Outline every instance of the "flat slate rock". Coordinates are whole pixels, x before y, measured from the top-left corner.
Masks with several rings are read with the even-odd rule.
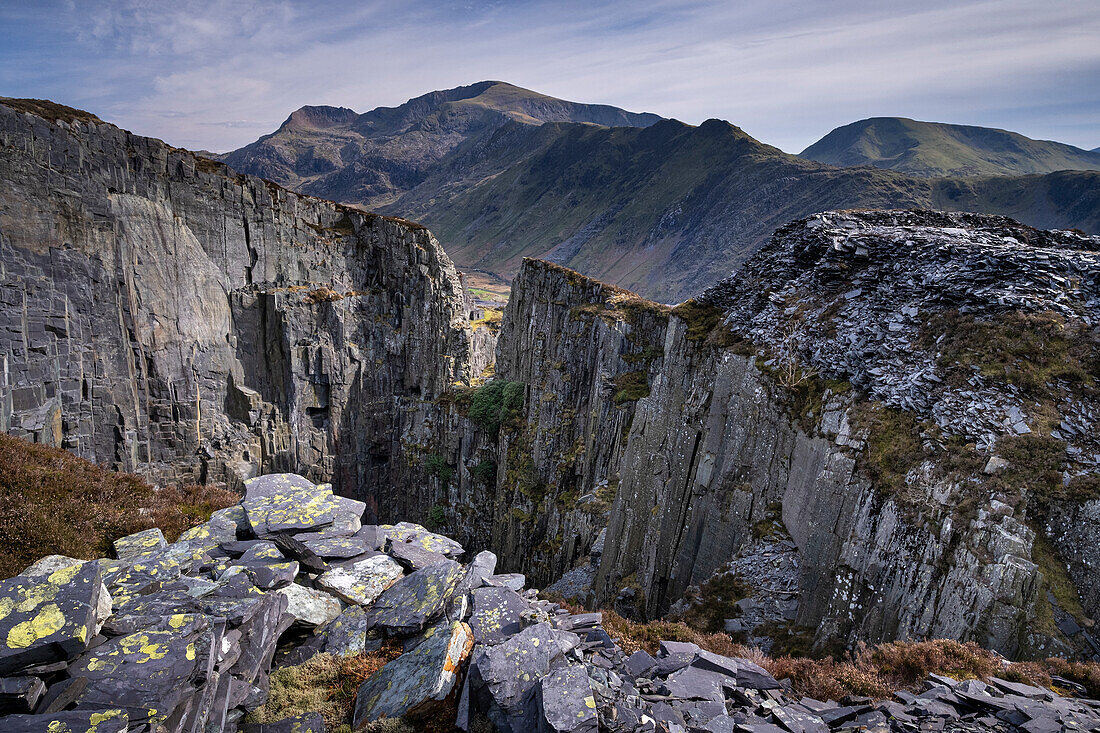
[[[157,626],[113,639],[91,650],[74,662],[69,669],[70,677],[87,677],[89,681],[79,700],[80,707],[119,705],[127,707],[155,710],[158,722],[168,719],[175,710],[198,692],[198,688],[211,674],[220,639],[215,637],[210,617],[194,614],[179,614],[161,619]]]
[[[389,541],[386,546],[386,552],[400,563],[406,569],[412,571],[419,570],[428,566],[447,559],[447,554],[427,549],[415,542],[399,542]]]
[[[473,635],[469,626],[459,620],[447,625],[446,630],[430,635],[410,651],[389,662],[362,684],[357,692],[354,719],[355,728],[382,718],[404,717],[410,719],[422,719],[433,714],[454,689],[458,671],[474,645]]]
[[[297,561],[289,562],[236,564],[231,566],[219,575],[220,579],[235,574],[245,574],[255,586],[262,590],[272,590],[284,587],[292,583],[299,573],[299,565]]]
[[[331,564],[328,570],[317,578],[315,582],[318,587],[338,597],[348,603],[366,606],[372,604],[389,588],[399,581],[403,575],[403,570],[399,564],[387,555],[380,554],[365,558],[337,564]]]
[[[219,543],[235,541],[247,533],[251,533],[251,526],[243,506],[238,504],[216,511],[211,516],[208,521],[184,531],[179,537],[179,541],[207,540]]]
[[[47,575],[29,577],[17,576],[0,582],[0,675],[9,675],[31,666],[71,659],[84,651],[98,627],[100,599],[103,591],[102,570],[98,561],[58,569]]]
[[[335,559],[348,559],[377,552],[373,546],[365,539],[352,534],[351,536],[329,537],[301,540],[304,546],[321,558],[328,560]]]
[[[387,636],[407,636],[420,632],[435,618],[440,615],[464,576],[464,568],[454,560],[444,560],[402,578],[378,596],[370,610],[371,616],[376,626]]]
[[[548,623],[540,623],[525,629],[501,644],[480,650],[472,664],[470,674],[471,688],[480,699],[476,700],[478,709],[486,710],[492,722],[502,731],[524,731],[537,729],[537,720],[526,704],[529,695],[539,680],[550,672],[551,665],[577,646],[579,638],[574,634],[553,629]]]
[[[471,593],[473,600],[473,611],[469,622],[478,644],[489,646],[501,643],[522,630],[521,613],[532,606],[516,592],[506,588],[486,586],[474,589]]]
[[[379,541],[382,545],[388,540],[394,543],[410,543],[415,544],[426,550],[439,553],[454,558],[463,554],[464,550],[460,544],[451,538],[431,532],[421,525],[408,522],[401,522],[395,525],[377,525]]]
[[[160,528],[151,528],[115,540],[113,545],[117,559],[127,559],[157,552],[166,548],[168,544]]]
[[[129,728],[129,718],[127,710],[116,708],[97,711],[90,710],[72,711],[38,715],[11,715],[3,719],[3,733],[126,733]]]
[[[287,612],[293,616],[297,622],[311,626],[321,626],[337,618],[345,606],[338,598],[324,591],[312,588],[308,588],[300,584],[292,583],[274,592],[287,596],[288,601]]]
[[[46,690],[45,684],[38,677],[30,676],[20,676],[16,677],[0,678],[0,713],[30,713],[34,711],[39,700]]]
[[[569,666],[550,673],[540,681],[538,702],[542,718],[539,722],[539,730],[557,733],[598,733],[598,718],[595,701],[588,676],[582,666]]]
[[[305,530],[332,524],[337,507],[330,488],[319,487],[298,474],[268,474],[245,481],[245,497],[242,504],[253,532],[260,538],[277,533]]]

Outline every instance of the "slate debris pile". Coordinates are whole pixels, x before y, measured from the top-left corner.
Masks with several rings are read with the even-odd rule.
[[[958,435],[989,448],[1000,434],[1026,434],[1035,428],[1034,401],[1015,386],[975,372],[961,385],[951,385],[934,349],[920,348],[920,330],[931,314],[954,310],[980,321],[1005,312],[1052,313],[1093,330],[1100,322],[1100,238],[1072,232],[1036,230],[1004,217],[927,211],[828,211],[800,220],[779,229],[765,248],[732,277],[708,290],[702,299],[724,309],[727,324],[740,335],[767,346],[778,364],[791,357],[829,377],[843,378],[886,405],[905,409],[934,422],[948,435]],[[1063,424],[1054,435],[1067,441],[1071,455],[1085,466],[1100,466],[1100,403],[1067,386],[1060,392],[1053,386]]]
[[[989,684],[933,678],[924,693],[876,703],[860,697],[828,702],[802,698],[751,660],[716,655],[689,643],[663,641],[655,658],[643,650],[627,655],[603,627],[601,613],[573,613],[527,589],[522,574],[496,574],[496,556],[483,551],[462,565],[463,547],[416,524],[360,526],[362,507],[296,475],[276,474],[249,480],[242,504],[221,511],[170,545],[156,529],[118,540],[115,558],[88,562],[52,556],[0,584],[0,729],[17,733],[229,732],[267,733],[324,732],[321,716],[312,713],[273,723],[243,723],[244,714],[266,701],[271,667],[300,664],[317,653],[356,654],[396,642],[404,651],[363,682],[355,697],[354,729],[384,718],[401,718],[414,726],[456,715],[456,728],[484,730],[487,722],[500,733],[619,731],[798,733],[833,731],[1094,730],[1100,727],[1100,702],[1060,697],[1049,691],[995,679]]]

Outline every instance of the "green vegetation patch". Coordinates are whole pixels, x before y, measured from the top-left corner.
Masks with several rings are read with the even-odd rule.
[[[614,393],[613,402],[618,405],[637,400],[650,395],[650,388],[647,379],[647,374],[643,369],[619,374],[613,380]]]
[[[235,504],[241,499],[236,493],[218,487],[197,485],[156,489],[135,475],[113,472],[63,450],[29,442],[0,433],[0,577],[10,577],[44,555],[59,554],[89,560],[108,555],[114,539],[157,526],[171,542],[183,531],[207,520],[213,511]]]
[[[468,416],[479,427],[494,436],[498,434],[502,426],[516,426],[523,415],[526,386],[523,382],[493,379],[477,389],[469,398]]]
[[[1050,383],[1061,379],[1071,384],[1092,388],[1100,377],[1100,332],[1051,312],[1033,313],[1007,312],[980,321],[972,315],[950,310],[928,316],[921,330],[920,343],[923,348],[939,350],[939,366],[958,369],[960,377],[966,377],[973,367],[988,378],[1013,384],[1032,395],[1043,396],[1048,392]]]
[[[688,610],[683,613],[680,619],[692,628],[705,633],[713,633],[723,630],[725,619],[737,618],[741,613],[736,603],[752,594],[753,589],[735,574],[727,573],[713,576],[701,585],[697,593],[691,592],[685,594],[685,599],[690,603]]]
[[[474,481],[489,487],[495,483],[498,468],[495,462],[487,459],[483,459],[471,469],[471,476]]]
[[[854,426],[867,432],[866,444],[861,456],[860,469],[879,491],[904,504],[907,473],[927,457],[921,441],[919,424],[911,413],[900,409],[888,407],[876,402],[866,402],[858,405],[851,411],[850,420]]]
[[[439,479],[442,484],[446,485],[450,483],[454,473],[454,469],[450,466],[445,458],[438,454],[430,454],[425,460],[425,469],[428,474]]]

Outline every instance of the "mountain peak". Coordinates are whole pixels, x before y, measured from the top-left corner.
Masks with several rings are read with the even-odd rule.
[[[360,116],[353,110],[348,108],[323,105],[308,105],[300,108],[292,113],[280,127],[279,130],[322,130],[352,123]]]

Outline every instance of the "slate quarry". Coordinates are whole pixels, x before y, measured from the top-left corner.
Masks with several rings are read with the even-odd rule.
[[[686,642],[662,641],[656,657],[640,650],[628,655],[602,626],[602,613],[575,614],[523,587],[522,578],[495,575],[496,556],[484,551],[471,558],[456,542],[414,524],[361,526],[362,505],[346,501],[330,512],[331,489],[289,473],[250,478],[242,503],[219,512],[169,545],[156,529],[118,540],[114,558],[85,562],[51,555],[0,585],[1,729],[14,733],[179,731],[324,732],[324,723],[316,713],[272,723],[245,723],[245,713],[264,704],[272,665],[295,665],[320,652],[343,655],[379,649],[385,638],[400,638],[405,651],[364,681],[356,694],[352,728],[398,716],[413,726],[453,715],[456,730],[489,724],[502,733],[628,731],[786,733],[841,731],[1084,731],[1100,727],[1100,701],[1062,697],[1050,691],[995,678],[987,682],[932,678],[919,695],[900,691],[895,700],[879,701],[854,697],[828,702],[801,697],[751,660],[721,656]],[[391,557],[403,543],[442,549],[442,559],[393,577],[382,571],[381,594],[364,602],[349,602],[323,591],[306,541],[332,531],[346,538],[367,538],[363,558]],[[247,569],[290,567],[265,589]],[[352,565],[364,582],[379,572],[372,566]],[[270,538],[288,538],[293,531],[299,541],[283,544],[285,555]],[[336,612],[320,619],[314,611],[327,604]],[[287,506],[305,508],[288,521]],[[291,524],[273,536],[273,526]],[[313,602],[292,603],[303,594]]]

